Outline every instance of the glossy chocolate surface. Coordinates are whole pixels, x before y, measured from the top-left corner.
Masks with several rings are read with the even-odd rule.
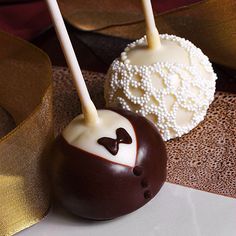
[[[132,143],[132,139],[125,129],[124,128],[120,128],[116,130],[116,132],[117,138],[115,139],[107,137],[103,137],[99,139],[98,139],[97,143],[105,147],[112,155],[116,155],[118,153],[119,149],[119,144],[122,143],[126,144],[130,144]]]
[[[153,198],[161,188],[166,178],[166,168],[167,156],[164,142],[153,124],[144,118],[128,111],[117,109],[111,109],[125,117],[132,123],[136,134],[137,142],[137,154],[135,166],[131,167],[109,161],[70,145],[61,135],[57,141],[55,152],[52,172],[55,195],[64,207],[73,213],[82,217],[91,219],[102,220],[111,219],[131,212],[141,207]],[[126,157],[129,158],[129,152]]]

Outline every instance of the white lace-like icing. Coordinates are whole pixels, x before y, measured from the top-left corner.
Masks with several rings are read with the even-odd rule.
[[[166,35],[160,35],[161,39],[170,40],[177,43],[189,53],[190,65],[186,65],[178,63],[158,62],[151,65],[141,65],[143,66],[132,65],[127,57],[127,52],[132,48],[140,44],[143,44],[146,40],[145,36],[142,38],[130,44],[126,47],[125,51],[121,53],[121,58],[114,60],[109,70],[105,86],[105,98],[108,106],[120,106],[125,109],[131,110],[144,116],[153,121],[162,135],[164,140],[168,140],[175,137],[179,137],[187,133],[196,126],[199,122],[203,120],[209,106],[214,99],[215,85],[215,81],[217,77],[207,56],[204,55],[200,49],[195,46],[189,41],[179,37],[165,34]],[[185,115],[190,117],[188,122],[182,123],[180,118],[177,123],[177,118],[179,114]],[[158,87],[153,84],[152,76],[156,76],[162,86]],[[203,76],[199,70],[199,65],[208,76]],[[171,105],[166,103],[167,97],[171,101]]]

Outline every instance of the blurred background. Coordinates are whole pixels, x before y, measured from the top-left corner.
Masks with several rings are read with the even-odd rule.
[[[59,0],[60,7],[62,11],[69,33],[82,69],[106,73],[110,64],[122,51],[126,44],[137,38],[142,36],[145,32],[140,1],[136,0],[123,1],[121,0],[101,0],[95,1],[89,0],[85,1],[81,0]],[[236,92],[236,47],[235,43],[236,37],[236,0],[153,0],[152,2],[157,24],[160,33],[172,33],[187,38],[202,49],[210,58],[218,75],[217,90]],[[0,0],[0,29],[20,37],[31,42],[46,52],[49,56],[54,66],[67,66],[55,33],[44,1],[40,0]]]

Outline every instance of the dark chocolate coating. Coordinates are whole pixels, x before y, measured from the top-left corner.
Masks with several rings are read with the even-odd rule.
[[[135,167],[131,167],[112,162],[82,150],[71,145],[61,136],[57,139],[52,175],[54,188],[56,197],[66,209],[75,214],[82,217],[91,219],[102,220],[110,219],[124,215],[136,210],[144,205],[154,197],[158,193],[166,178],[166,170],[167,156],[165,146],[163,141],[155,126],[145,118],[131,112],[119,109],[111,109],[124,116],[130,121],[134,128],[137,138],[137,154]],[[126,157],[129,158],[129,152]]]

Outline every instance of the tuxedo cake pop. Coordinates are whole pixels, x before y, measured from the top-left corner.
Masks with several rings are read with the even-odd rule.
[[[67,126],[58,140],[56,154],[55,167],[53,173],[53,180],[57,197],[64,207],[75,214],[86,218],[100,220],[111,219],[131,212],[141,207],[154,197],[160,189],[164,182],[166,177],[166,165],[167,157],[165,147],[161,137],[152,123],[143,117],[131,112],[120,109],[114,110],[98,110],[98,115],[100,120],[100,124],[95,126],[86,126],[82,115],[78,116]]]
[[[81,103],[83,113],[72,120],[55,142],[54,155],[52,167],[52,180],[55,196],[65,209],[73,213],[84,218],[99,220],[113,219],[136,210],[144,205],[149,201],[158,193],[166,178],[166,170],[167,156],[164,143],[155,126],[149,121],[143,117],[131,112],[120,109],[111,109],[97,110],[91,100],[78,63],[72,47],[58,6],[56,0],[47,0],[47,2],[58,36],[75,84]]]

